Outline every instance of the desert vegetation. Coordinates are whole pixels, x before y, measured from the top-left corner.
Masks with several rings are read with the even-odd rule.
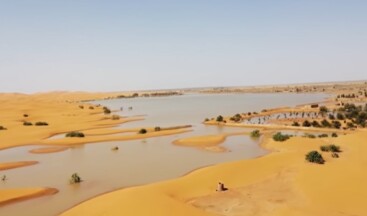
[[[257,138],[261,136],[261,134],[259,130],[255,130],[251,132],[250,135],[252,138]]]
[[[73,131],[68,133],[64,136],[67,137],[81,137],[79,138],[85,137],[84,133],[76,131]]]
[[[105,107],[103,107],[103,110],[104,114],[110,114],[111,112],[111,110],[109,108]]]
[[[144,128],[140,129],[138,133],[141,134],[146,134],[147,132],[148,131]]]
[[[23,121],[23,125],[26,126],[32,126],[33,124],[33,123],[25,121],[24,123]]]
[[[82,181],[81,177],[76,173],[73,173],[71,177],[70,182],[72,184],[81,183]]]
[[[320,150],[326,152],[331,152],[335,153],[340,152],[340,147],[333,144],[329,145],[324,145],[320,147]]]
[[[273,140],[276,141],[282,142],[289,139],[291,136],[292,135],[282,134],[281,132],[277,132],[277,133],[273,135]]]
[[[40,122],[36,122],[35,125],[36,126],[46,126],[50,125],[46,122],[38,121]]]
[[[305,158],[308,162],[320,164],[323,164],[325,161],[320,153],[316,151],[310,151],[310,152],[306,154]]]

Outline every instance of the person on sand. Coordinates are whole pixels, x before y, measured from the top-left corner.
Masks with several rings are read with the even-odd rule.
[[[229,189],[225,188],[223,183],[219,182],[218,181],[217,189],[215,190],[219,192],[228,190]]]

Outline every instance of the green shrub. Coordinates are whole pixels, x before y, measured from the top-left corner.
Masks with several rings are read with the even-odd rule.
[[[156,131],[161,131],[161,128],[158,126],[153,129]]]
[[[320,138],[328,137],[328,134],[321,134],[317,136]]]
[[[314,121],[316,120],[312,121],[311,125],[314,127],[321,127],[321,126],[318,121]]]
[[[333,144],[329,146],[331,152],[340,152],[340,146],[337,146]]]
[[[338,137],[337,133],[334,132],[330,135],[333,137]]]
[[[37,122],[36,121],[35,126],[48,126],[48,123],[46,122]]]
[[[147,132],[148,131],[144,128],[140,129],[138,133],[141,134],[146,134]]]
[[[30,126],[34,125],[30,122],[25,121],[24,123],[23,121],[23,125],[26,126]]]
[[[328,112],[328,108],[325,106],[320,106],[319,110],[321,114],[322,113],[327,113]]]
[[[329,145],[320,146],[320,150],[326,152],[335,152],[333,153],[337,152],[340,152],[340,147],[333,144]]]
[[[284,141],[290,138],[292,136],[285,134],[283,134],[280,132],[277,133],[273,135],[273,140],[282,142],[283,141]]]
[[[70,181],[71,184],[79,183],[83,181],[82,180],[80,176],[76,173],[75,173],[73,174],[72,175]]]
[[[222,122],[224,120],[223,116],[219,115],[216,119],[217,122]]]
[[[311,125],[311,123],[307,120],[305,120],[302,124],[303,127],[310,127]]]
[[[111,110],[109,108],[105,107],[103,107],[104,114],[110,114],[111,112]]]
[[[331,127],[331,126],[330,122],[325,119],[324,119],[321,121],[321,125],[324,127]]]
[[[333,154],[332,152],[332,157],[335,158],[339,158],[339,154],[334,152]]]
[[[68,133],[64,136],[69,137],[81,137],[79,138],[85,137],[84,133],[75,131],[73,131]]]
[[[251,137],[256,138],[260,137],[261,135],[259,130],[255,130],[251,132],[250,135]]]
[[[319,164],[323,164],[325,161],[320,153],[316,151],[312,151],[307,154],[306,155],[305,159],[310,162]]]
[[[317,137],[313,134],[309,134],[307,133],[303,136],[305,137],[314,139],[315,138]]]
[[[301,125],[297,122],[293,122],[292,126],[300,127],[299,126]]]

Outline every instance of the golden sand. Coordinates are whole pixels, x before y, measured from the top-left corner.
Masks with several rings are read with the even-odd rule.
[[[16,162],[10,162],[4,163],[0,163],[0,170],[5,170],[17,168],[22,167],[33,165],[39,163],[36,161],[18,161]]]
[[[273,153],[259,158],[221,164],[197,170],[183,177],[168,181],[120,190],[94,198],[79,205],[61,214],[65,216],[78,215],[190,215],[197,215],[206,216],[219,214],[224,215],[326,215],[334,216],[349,215],[367,215],[367,207],[364,203],[367,196],[367,188],[365,184],[367,176],[364,170],[367,165],[367,160],[364,155],[367,150],[365,143],[366,131],[361,131],[356,133],[332,138],[310,139],[302,137],[294,137],[285,142],[276,142],[267,137],[263,144],[266,148],[273,149]],[[305,161],[305,154],[312,150],[319,150],[320,145],[331,143],[341,146],[340,158],[332,158],[329,153],[322,153],[327,162],[323,165],[312,164]],[[225,192],[215,192],[218,181],[222,181],[229,190]]]
[[[27,188],[23,189],[4,189],[0,190],[0,207],[6,205],[26,200],[44,196],[51,195],[52,195],[58,192],[58,190],[53,188]]]

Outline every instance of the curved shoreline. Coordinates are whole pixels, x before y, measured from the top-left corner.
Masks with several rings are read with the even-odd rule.
[[[132,215],[145,215],[149,212],[159,210],[158,215],[213,215],[198,208],[194,208],[190,203],[200,198],[200,204],[206,205],[207,201],[221,199],[227,197],[226,193],[220,194],[215,193],[215,184],[218,180],[223,182],[233,191],[246,191],[267,197],[267,191],[252,191],[252,187],[263,187],[265,179],[283,172],[292,179],[291,183],[279,181],[268,181],[265,186],[280,188],[288,184],[289,192],[268,194],[272,197],[286,198],[285,202],[291,207],[285,211],[291,214],[296,214],[293,209],[298,202],[302,202],[303,197],[309,197],[312,202],[301,208],[305,211],[312,210],[314,216],[321,212],[328,211],[329,206],[334,206],[334,203],[344,199],[340,197],[331,196],[327,193],[318,194],[318,192],[332,189],[337,191],[342,190],[341,184],[350,177],[336,173],[334,169],[338,167],[343,170],[350,163],[355,163],[359,159],[353,155],[363,153],[355,150],[362,147],[367,149],[363,142],[366,132],[362,131],[336,138],[330,138],[335,143],[340,144],[345,151],[341,159],[334,159],[328,156],[325,165],[316,165],[304,162],[304,154],[308,151],[324,144],[328,139],[310,139],[302,137],[295,137],[285,142],[276,142],[266,136],[261,145],[272,152],[264,156],[252,159],[223,163],[195,170],[182,177],[141,186],[125,188],[86,201],[77,206],[62,213],[63,216],[86,214],[95,215],[108,212],[109,215],[119,215],[123,214]],[[327,182],[336,177],[343,179],[328,186],[321,184],[314,184],[307,176],[316,173]],[[341,206],[341,210],[349,212],[357,206],[361,207],[362,200],[358,199],[359,196]],[[361,195],[367,193],[367,188],[361,190],[361,182],[354,185],[349,194],[359,190]],[[112,205],[107,208],[104,203],[108,202],[115,203],[117,199],[120,204],[124,203],[122,208]],[[349,175],[359,179],[359,172],[350,171]],[[261,204],[268,201],[261,199],[252,202]],[[270,204],[278,209],[279,205],[276,200]],[[178,211],[168,211],[168,204]],[[145,207],[143,209],[132,207],[137,205]],[[238,172],[238,170],[246,170],[246,172]],[[367,211],[362,208],[359,212]],[[349,162],[342,158],[348,158]],[[363,163],[357,166],[364,166]],[[329,215],[338,215],[332,213]]]
[[[46,196],[53,195],[59,192],[60,191],[55,188],[42,188],[38,189],[24,189],[25,190],[22,195],[22,191],[23,189],[4,189],[0,191],[0,194],[6,192],[7,190],[11,191],[11,192],[16,190],[17,192],[14,193],[20,192],[21,194],[17,196],[12,196],[12,197],[5,200],[0,201],[0,207],[11,204],[17,203],[23,201],[41,197]],[[31,192],[27,192],[27,190],[35,190]]]
[[[40,163],[37,161],[18,161],[16,162],[10,162],[0,163],[0,171],[12,169],[23,167],[34,165]]]

